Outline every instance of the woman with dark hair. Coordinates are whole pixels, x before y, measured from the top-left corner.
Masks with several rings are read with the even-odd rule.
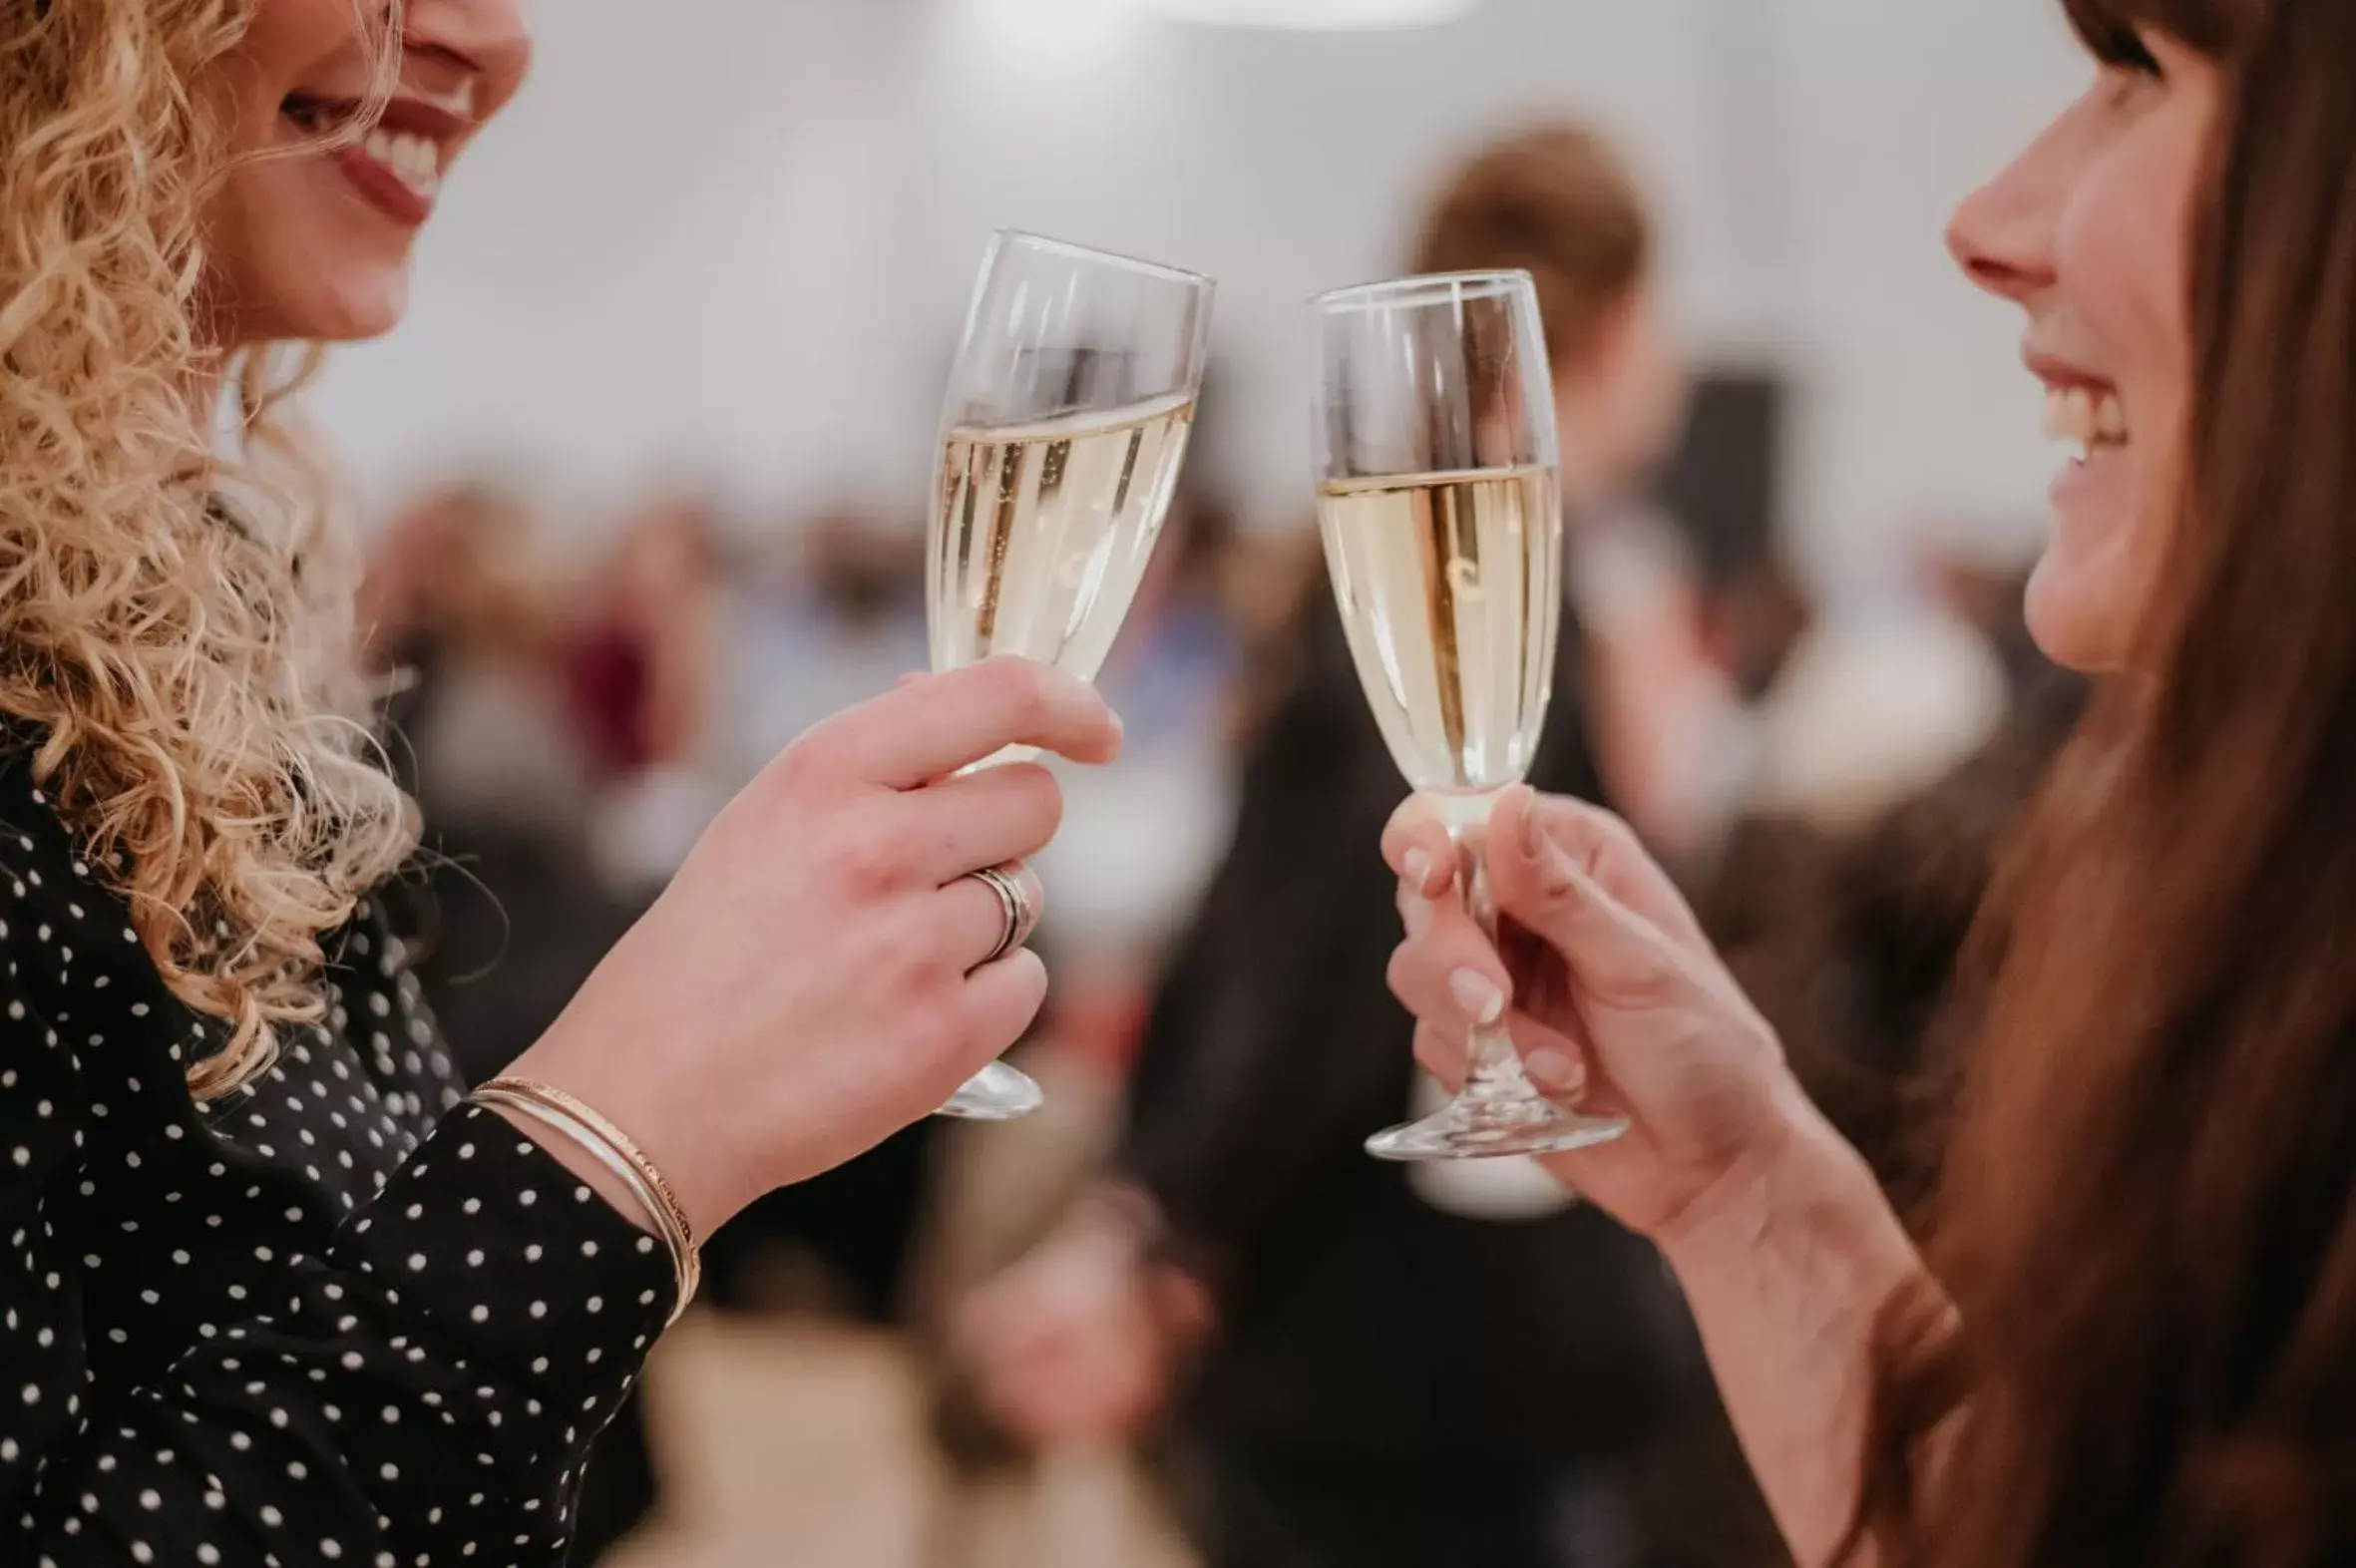
[[[2047,385],[2054,431],[2084,449],[2054,491],[2057,533],[2028,592],[2030,626],[2049,654],[2100,677],[2095,706],[1981,920],[1993,975],[1919,1251],[1862,1164],[1798,1093],[1777,1042],[1710,950],[1689,912],[1624,830],[1587,805],[1517,793],[1500,808],[1486,853],[1520,935],[1501,959],[1431,882],[1400,891],[1412,936],[1391,971],[1430,1063],[1451,1070],[1467,1018],[1509,1009],[1534,1077],[1632,1116],[1625,1141],[1555,1162],[1560,1177],[1661,1244],[1697,1312],[1721,1385],[1787,1537],[1802,1560],[2005,1568],[2090,1563],[2303,1566],[2356,1560],[2356,970],[2346,948],[2356,921],[2356,10],[2340,0],[2070,0],[2070,14],[2101,65],[2097,85],[1956,217],[1952,245],[1971,278],[2028,313],[2028,364]],[[1393,866],[1440,842],[1428,809],[1402,812],[1385,844]]]

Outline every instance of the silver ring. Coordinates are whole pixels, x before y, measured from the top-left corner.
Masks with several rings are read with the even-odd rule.
[[[995,894],[999,901],[1004,923],[998,943],[977,969],[999,961],[1027,941],[1037,925],[1037,913],[1019,877],[1002,868],[992,867],[966,874],[967,879],[980,882]]]

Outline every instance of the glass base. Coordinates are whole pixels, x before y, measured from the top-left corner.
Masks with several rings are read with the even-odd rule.
[[[1627,1119],[1583,1115],[1526,1092],[1482,1097],[1464,1096],[1429,1117],[1379,1133],[1367,1141],[1367,1153],[1383,1160],[1414,1163],[1567,1153],[1616,1141],[1631,1129]]]
[[[993,1062],[978,1073],[936,1113],[941,1116],[974,1121],[996,1122],[1020,1119],[1043,1106],[1044,1092],[1028,1075],[1002,1062]]]

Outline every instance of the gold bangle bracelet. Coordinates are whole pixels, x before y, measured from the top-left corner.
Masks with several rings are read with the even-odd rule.
[[[693,1230],[672,1189],[651,1160],[621,1130],[596,1111],[566,1092],[536,1080],[507,1076],[482,1085],[472,1097],[478,1104],[517,1111],[570,1136],[621,1180],[645,1211],[672,1255],[677,1297],[668,1322],[675,1323],[694,1297],[700,1283],[700,1254]]]
[[[514,1112],[551,1128],[586,1150],[618,1179],[659,1232],[673,1263],[676,1302],[666,1324],[675,1323],[697,1287],[700,1267],[691,1254],[682,1251],[665,1218],[663,1207],[642,1172],[580,1121],[536,1100],[498,1090],[489,1090],[476,1093],[474,1103]]]

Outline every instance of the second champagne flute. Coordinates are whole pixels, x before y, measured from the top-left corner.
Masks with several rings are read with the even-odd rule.
[[[948,396],[928,567],[932,663],[941,672],[1004,654],[1026,657],[1092,681],[1099,672],[1143,580],[1179,479],[1203,377],[1215,284],[1202,276],[1027,234],[1001,231],[985,258]],[[1001,1061],[972,1079],[942,1114],[999,1121],[1026,1114],[1042,1102],[1034,1081]]]
[[[1481,841],[1496,796],[1527,775],[1549,704],[1562,608],[1562,505],[1552,380],[1534,286],[1526,272],[1495,272],[1415,278],[1340,291],[1312,301],[1321,372],[1317,437],[1320,521],[1330,572],[1358,671],[1389,749],[1410,784],[1439,803],[1457,844],[1461,888],[1470,913],[1493,943],[1499,933]],[[1376,1135],[1367,1148],[1382,1159],[1427,1161],[1563,1152],[1609,1141],[1627,1132],[1626,1122],[1581,1114],[1544,1098],[1528,1083],[1505,1022],[1490,1019],[1469,1029],[1469,1076],[1454,1102],[1429,1118]]]

